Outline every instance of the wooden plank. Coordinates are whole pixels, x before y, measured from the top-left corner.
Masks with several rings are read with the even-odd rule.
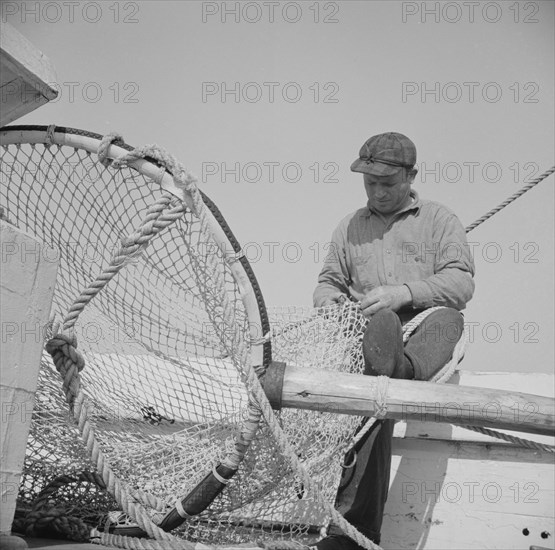
[[[287,366],[284,371],[283,385],[281,393],[281,407],[296,408],[368,416],[374,415],[379,407],[378,400],[387,405],[387,417],[405,420],[412,419],[444,423],[490,427],[552,436],[555,429],[555,402],[552,398],[489,388],[475,388],[450,384],[438,384],[418,381],[396,380],[382,380],[374,377],[291,366]],[[264,387],[272,400],[276,401],[271,388]],[[386,382],[387,387],[379,387]]]
[[[9,533],[13,519],[20,478],[23,466],[41,358],[45,328],[48,323],[58,264],[57,260],[53,261],[42,254],[42,245],[38,240],[0,219],[0,231],[2,283],[0,293],[2,307],[0,313],[2,332],[2,345],[0,349],[0,395],[2,406],[0,429],[0,489],[2,505],[0,515],[0,533]]]
[[[7,22],[0,21],[0,127],[10,123],[55,98],[59,93],[50,85],[56,81],[56,76],[53,66],[47,57],[30,43],[26,38]]]

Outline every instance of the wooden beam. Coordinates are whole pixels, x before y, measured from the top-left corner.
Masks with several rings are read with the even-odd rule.
[[[387,388],[382,399],[387,408],[387,418],[479,426],[545,435],[555,435],[555,399],[517,392],[486,388],[476,388],[446,384],[391,379],[386,381]],[[275,376],[266,376],[263,385],[271,403],[277,406],[373,417],[379,408],[378,395],[382,381],[375,377],[314,369],[278,364],[283,372],[283,381],[281,395],[276,395]],[[274,380],[270,385],[266,380]]]

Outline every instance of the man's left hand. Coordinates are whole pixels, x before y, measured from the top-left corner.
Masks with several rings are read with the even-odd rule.
[[[405,285],[385,285],[373,289],[364,296],[360,303],[362,313],[365,317],[369,318],[382,309],[388,308],[393,311],[397,311],[401,308],[412,303],[412,296],[409,288]]]

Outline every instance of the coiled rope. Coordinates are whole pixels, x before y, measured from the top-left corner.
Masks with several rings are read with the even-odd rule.
[[[80,542],[90,540],[90,527],[81,519],[70,515],[65,509],[49,507],[52,497],[60,488],[72,483],[81,483],[85,482],[93,484],[102,489],[106,489],[103,479],[96,473],[82,472],[77,476],[60,476],[51,481],[39,494],[33,505],[31,510],[27,512],[24,518],[16,518],[13,523],[12,531],[24,533],[28,536],[38,536],[46,530],[64,535],[68,539]]]

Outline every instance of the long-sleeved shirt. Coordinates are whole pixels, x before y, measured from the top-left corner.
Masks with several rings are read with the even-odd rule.
[[[357,301],[376,286],[406,284],[412,295],[412,311],[440,305],[462,310],[474,293],[474,263],[470,253],[465,231],[457,216],[446,207],[436,202],[420,199],[415,191],[411,191],[412,203],[387,220],[367,206],[345,217],[333,232],[329,253],[319,276],[313,299],[316,308],[341,295],[349,295]]]

